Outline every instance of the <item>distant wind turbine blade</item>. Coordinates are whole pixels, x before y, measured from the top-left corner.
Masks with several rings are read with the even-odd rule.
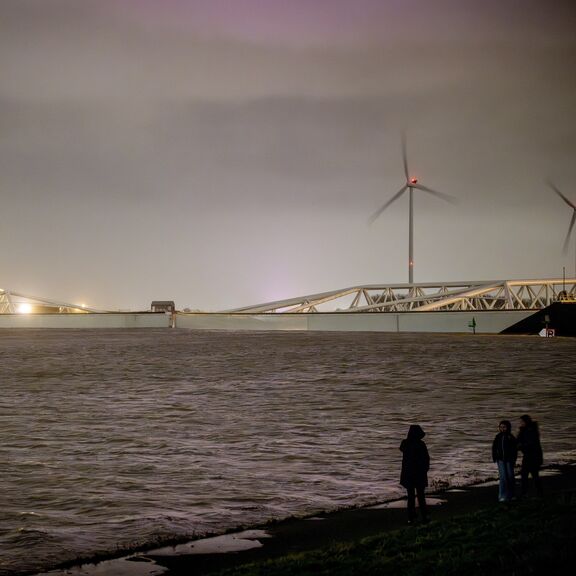
[[[372,224],[382,213],[385,210],[407,190],[408,186],[404,185],[396,194],[380,207],[377,211],[372,214],[368,220],[369,224]]]
[[[407,182],[409,179],[409,173],[407,157],[407,153],[406,136],[404,132],[402,135],[402,152],[403,160],[404,172],[406,180]]]
[[[550,188],[558,195],[564,200],[564,202],[574,209],[576,210],[576,205],[575,205],[557,188],[552,182],[548,181],[547,183]]]
[[[576,210],[575,208],[572,217],[567,234],[565,240],[563,247],[563,252],[567,254],[568,248],[568,246],[571,234],[573,229],[576,222]]]
[[[436,191],[423,185],[417,183],[411,186],[413,188],[429,193],[438,197],[444,200],[453,204],[457,202],[456,198],[450,195]]]

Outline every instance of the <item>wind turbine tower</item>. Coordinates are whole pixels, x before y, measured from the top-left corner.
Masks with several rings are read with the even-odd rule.
[[[436,191],[419,183],[418,178],[410,174],[408,166],[406,142],[405,134],[402,138],[402,150],[404,173],[406,181],[399,191],[395,194],[370,216],[369,223],[372,224],[389,206],[403,195],[407,190],[409,194],[409,244],[408,275],[410,284],[414,284],[414,216],[414,190],[422,191],[452,203],[456,201],[454,197],[447,194]]]

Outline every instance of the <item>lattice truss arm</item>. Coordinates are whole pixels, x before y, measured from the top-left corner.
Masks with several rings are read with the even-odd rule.
[[[31,313],[36,313],[40,312],[49,313],[98,313],[104,311],[91,308],[77,304],[73,304],[36,297],[8,290],[4,290],[0,289],[0,314]]]
[[[328,292],[224,311],[230,313],[258,314],[262,313],[367,312],[390,312],[460,310],[470,311],[491,310],[537,310],[545,307],[558,300],[567,299],[576,299],[576,279],[548,279],[544,280],[516,280],[481,282],[437,283],[359,286]]]

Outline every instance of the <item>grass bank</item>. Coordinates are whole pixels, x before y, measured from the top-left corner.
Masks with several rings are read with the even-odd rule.
[[[333,544],[324,548],[218,571],[218,576],[312,576],[325,575],[336,576],[390,574],[406,576],[457,575],[475,576],[490,575],[566,574],[576,563],[576,499],[573,492],[555,495],[550,500],[521,502],[508,506],[499,505],[426,525],[379,533],[355,542]]]

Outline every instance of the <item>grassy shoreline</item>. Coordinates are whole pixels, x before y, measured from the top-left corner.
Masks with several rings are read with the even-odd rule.
[[[356,542],[334,544],[324,549],[295,554],[216,572],[220,576],[304,576],[321,575],[344,576],[348,575],[399,574],[410,576],[439,575],[447,576],[456,575],[476,576],[492,574],[564,574],[576,561],[576,496],[572,495],[568,501],[528,501],[509,506],[497,506],[423,526],[380,533]]]
[[[545,477],[545,500],[532,499],[503,504],[497,502],[498,487],[491,482],[462,489],[441,491],[430,494],[441,500],[441,505],[432,507],[432,523],[425,525],[407,526],[406,508],[381,506],[345,510],[312,518],[290,519],[262,527],[271,536],[262,540],[262,548],[233,553],[155,555],[153,551],[146,554],[147,558],[168,569],[166,576],[202,575],[237,576],[355,575],[396,574],[411,576],[474,576],[498,574],[519,575],[544,573],[548,576],[568,573],[567,566],[576,565],[576,465],[560,465],[549,468],[557,473]]]

